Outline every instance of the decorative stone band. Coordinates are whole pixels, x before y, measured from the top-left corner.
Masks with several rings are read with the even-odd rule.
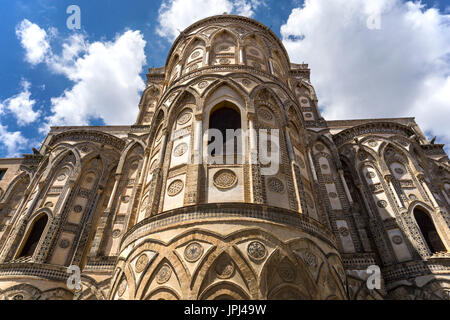
[[[412,130],[406,126],[397,123],[389,122],[373,122],[361,125],[350,128],[342,131],[335,135],[333,139],[337,146],[339,147],[346,142],[354,139],[355,137],[367,134],[371,134],[376,133],[380,134],[387,133],[399,134],[404,136],[409,137],[415,133]]]
[[[373,265],[377,265],[376,261],[375,254],[369,253],[355,253],[345,254],[345,253],[340,255],[342,255],[342,260],[343,264],[346,269],[365,269],[370,266]]]
[[[327,228],[315,220],[306,216],[290,210],[257,204],[231,203],[218,203],[214,204],[204,204],[180,208],[165,212],[159,215],[147,218],[137,224],[123,236],[121,244],[122,249],[142,237],[150,234],[168,226],[179,223],[191,223],[197,220],[212,219],[226,219],[230,218],[235,219],[253,219],[282,224],[298,228],[302,231],[310,234],[326,242],[333,247],[337,249],[337,242],[333,233]]]
[[[259,69],[250,66],[244,65],[231,65],[221,65],[205,66],[194,71],[190,72],[171,82],[169,86],[166,90],[164,94],[161,98],[157,110],[158,110],[160,105],[164,104],[173,93],[177,93],[179,89],[179,85],[193,78],[195,83],[199,82],[203,76],[209,78],[213,75],[223,79],[223,76],[217,75],[223,72],[231,72],[239,74],[241,76],[248,76],[249,72],[251,75],[260,76],[265,78],[269,78],[275,82],[284,89],[283,93],[287,94],[292,101],[295,101],[296,99],[292,92],[280,79],[273,75],[269,73]],[[173,101],[169,102],[173,104]]]
[[[442,259],[439,259],[443,261],[421,261],[409,262],[406,264],[398,264],[382,269],[382,273],[384,278],[386,282],[392,282],[400,280],[403,280],[419,276],[423,276],[429,274],[443,274],[450,275],[450,258],[446,258]]]
[[[438,155],[446,156],[446,154],[444,150],[444,144],[436,144],[432,145],[430,144],[428,145],[421,145],[422,149],[423,149],[425,154],[431,156],[436,155],[440,156]]]
[[[15,277],[19,278],[30,277],[35,277],[49,280],[58,281],[62,281],[66,282],[68,278],[71,274],[67,272],[67,268],[65,267],[53,265],[32,263],[9,263],[5,264],[0,264],[0,280],[4,277],[10,278]]]
[[[272,41],[277,44],[282,51],[287,63],[290,64],[289,56],[284,46],[281,41],[271,29],[259,22],[250,18],[245,17],[237,15],[227,14],[229,15],[220,15],[208,17],[204,19],[198,21],[186,28],[174,41],[167,57],[166,65],[168,65],[170,59],[177,48],[180,41],[193,31],[203,26],[214,26],[226,24],[237,24],[246,26],[252,29],[256,27],[260,29],[269,35]]]
[[[57,134],[51,138],[49,146],[53,146],[62,141],[73,141],[80,142],[78,141],[96,142],[109,145],[121,151],[125,146],[125,141],[109,134],[103,132],[92,130],[70,130],[65,132]]]

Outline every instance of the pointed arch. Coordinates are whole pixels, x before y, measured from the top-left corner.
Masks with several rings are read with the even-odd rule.
[[[418,227],[425,242],[429,249],[432,254],[440,252],[446,252],[447,250],[437,229],[435,223],[428,210],[424,206],[417,204],[410,209],[412,213],[414,219]]]
[[[43,237],[48,225],[49,217],[46,212],[42,212],[42,213],[35,217],[32,223],[30,223],[28,229],[16,256],[17,258],[26,257],[32,257],[36,251],[38,245],[40,241]]]

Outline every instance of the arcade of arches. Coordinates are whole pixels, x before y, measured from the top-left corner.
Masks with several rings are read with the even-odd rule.
[[[120,126],[53,127],[37,152],[15,159],[0,159],[0,299],[93,299],[97,300],[194,299],[301,299],[324,300],[391,299],[450,299],[450,164],[443,145],[429,142],[413,118],[342,120],[327,121],[321,116],[308,65],[292,63],[280,39],[267,27],[252,19],[231,15],[220,15],[201,20],[187,28],[173,44],[164,67],[150,69],[138,108],[137,123]],[[368,266],[379,265],[382,277],[380,289],[367,289]],[[81,271],[81,291],[67,287],[68,268],[78,266]],[[266,151],[279,159],[274,163],[257,162]],[[212,148],[219,142],[235,146],[222,150]],[[209,162],[208,149],[217,160],[221,154],[226,161]],[[278,141],[275,147],[264,142],[267,136]],[[228,136],[227,131],[242,133]]]

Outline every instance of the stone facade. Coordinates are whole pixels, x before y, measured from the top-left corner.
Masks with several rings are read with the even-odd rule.
[[[442,145],[430,143],[412,118],[327,121],[321,117],[308,65],[291,63],[283,45],[269,28],[251,19],[230,15],[221,15],[202,20],[185,29],[172,45],[165,67],[149,69],[136,123],[130,126],[80,127],[53,127],[37,153],[18,159],[0,159],[0,170],[6,170],[0,183],[0,299],[383,299],[450,299],[450,165]],[[263,175],[264,164],[252,161],[262,151],[260,130],[240,137],[242,145],[237,154],[241,161],[213,164],[203,158],[209,142],[202,135],[218,121],[227,122],[226,112],[233,113],[240,129],[278,129],[280,165],[275,175]],[[377,264],[381,270],[381,288],[370,290],[366,287],[367,267]],[[70,266],[80,266],[81,290],[69,289]]]

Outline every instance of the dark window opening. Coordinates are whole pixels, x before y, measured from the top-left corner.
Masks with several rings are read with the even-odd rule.
[[[447,250],[441,240],[432,220],[428,214],[419,209],[414,209],[414,216],[422,234],[428,246],[432,253],[442,252]]]
[[[222,135],[223,143],[223,154],[232,154],[231,150],[226,150],[227,136],[227,129],[237,130],[241,128],[241,118],[239,112],[233,108],[226,106],[216,110],[211,114],[209,122],[209,129],[216,129],[220,131]],[[234,140],[234,154],[239,154],[238,145],[238,135],[229,138]],[[208,145],[215,141],[215,137],[209,137]],[[214,156],[218,150],[213,150],[210,154]]]
[[[34,224],[30,233],[29,234],[26,242],[22,249],[21,254],[20,252],[19,258],[22,257],[28,257],[33,256],[35,250],[43,233],[48,221],[48,215],[44,215],[38,219]]]
[[[0,180],[2,180],[7,170],[8,169],[0,169]]]

